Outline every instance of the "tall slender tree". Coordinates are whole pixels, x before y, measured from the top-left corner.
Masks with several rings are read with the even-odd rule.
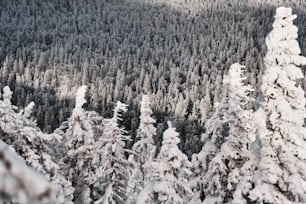
[[[87,117],[86,113],[82,107],[86,102],[85,97],[87,86],[83,85],[78,90],[76,94],[76,103],[70,119],[68,125],[68,129],[66,133],[68,138],[67,145],[69,161],[68,164],[69,172],[69,176],[72,181],[73,185],[75,189],[74,198],[74,203],[90,203],[91,200],[90,195],[90,185],[92,181],[93,174],[92,167],[92,158],[94,143],[94,135],[92,126]]]
[[[143,95],[141,103],[140,113],[141,111],[140,120],[140,124],[137,133],[136,137],[137,141],[134,144],[132,148],[133,154],[130,155],[129,159],[133,165],[131,176],[129,180],[128,192],[129,196],[128,201],[130,203],[135,203],[138,195],[142,190],[149,177],[144,174],[144,169],[143,165],[147,162],[151,162],[155,157],[156,149],[153,138],[156,134],[156,129],[153,124],[155,123],[155,119],[151,118],[152,111],[150,107],[150,97],[147,95]]]

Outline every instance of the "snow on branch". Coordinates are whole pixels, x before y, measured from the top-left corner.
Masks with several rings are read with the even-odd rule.
[[[123,103],[122,103],[119,101],[117,101],[116,106],[114,109],[114,113],[113,118],[114,121],[121,120],[122,120],[121,117],[122,117],[121,113],[124,112],[128,111],[127,110],[127,105]]]
[[[42,176],[26,166],[25,161],[14,152],[12,148],[11,148],[0,139],[0,196],[0,200],[7,201],[12,201],[22,203],[50,203],[53,197],[53,189],[46,179]]]
[[[5,86],[3,89],[3,100],[5,104],[11,104],[11,100],[13,92],[12,92],[8,86]]]
[[[87,90],[87,86],[85,85],[81,86],[77,91],[76,96],[76,103],[75,108],[82,108],[83,105],[87,102],[85,98],[85,95]]]
[[[293,24],[293,20],[297,19],[297,15],[292,14],[292,8],[280,7],[276,9],[276,15],[274,16],[275,20],[273,24],[273,30],[269,34],[266,39],[266,43],[268,51],[265,59],[266,65],[270,66],[277,65],[284,66],[282,65],[294,64],[298,66],[306,64],[306,57],[300,56],[301,50],[297,41],[298,35],[298,27]]]
[[[29,118],[31,115],[33,111],[34,105],[35,107],[35,103],[33,101],[29,103],[25,108],[23,114],[26,118]]]

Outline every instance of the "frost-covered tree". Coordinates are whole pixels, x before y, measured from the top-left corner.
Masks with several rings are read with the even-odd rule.
[[[71,203],[72,199],[73,189],[70,182],[64,176],[58,164],[54,160],[52,153],[50,150],[49,146],[52,140],[58,140],[55,142],[59,142],[56,134],[51,135],[42,133],[33,120],[29,117],[31,113],[34,103],[30,103],[25,109],[17,113],[17,107],[11,104],[12,91],[8,87],[4,87],[3,94],[3,100],[0,100],[0,137],[4,142],[13,147],[20,156],[25,160],[27,164],[34,168],[34,170],[42,174],[53,184],[56,191],[56,196],[55,203]]]
[[[249,197],[254,201],[262,203],[306,203],[306,152],[305,148],[306,144],[305,114],[305,101],[304,92],[299,84],[298,80],[304,77],[299,65],[306,65],[306,58],[300,55],[301,51],[297,42],[298,32],[298,28],[293,24],[293,20],[298,16],[292,14],[292,8],[280,7],[276,9],[275,20],[273,24],[273,29],[266,38],[267,52],[265,59],[265,68],[260,89],[259,102],[259,107],[255,115],[256,120],[257,132],[260,143],[260,158],[258,166],[258,170],[255,177],[255,186]]]
[[[94,145],[94,135],[92,126],[82,106],[86,103],[85,97],[87,86],[83,85],[78,90],[76,94],[76,102],[75,107],[73,111],[68,125],[69,127],[66,133],[68,139],[67,143],[69,162],[68,160],[69,175],[75,189],[74,198],[74,203],[90,203],[90,185],[92,181],[93,174],[92,167],[92,157]]]
[[[128,195],[129,193],[128,202],[131,203],[135,203],[138,195],[143,188],[145,183],[147,182],[148,176],[144,175],[144,169],[143,165],[147,162],[151,161],[155,158],[156,149],[153,138],[156,134],[156,129],[153,124],[155,123],[155,119],[151,118],[152,111],[150,107],[150,97],[147,95],[143,95],[142,98],[140,110],[141,114],[140,117],[140,124],[137,133],[136,138],[137,140],[132,147],[133,154],[129,155],[129,160],[132,163],[133,167],[131,175],[128,186]]]
[[[133,146],[132,149],[136,154],[136,159],[140,164],[144,164],[144,163],[153,159],[155,155],[156,151],[156,147],[155,147],[153,138],[156,134],[156,129],[153,124],[156,122],[151,116],[153,112],[152,111],[150,107],[150,97],[147,95],[143,95],[143,99],[142,97],[140,112],[141,112],[139,130],[138,128],[136,138],[137,140]]]
[[[0,185],[0,203],[14,202],[23,203],[49,203],[53,202],[54,196],[54,190],[51,184],[41,175],[35,172],[26,165],[24,160],[19,156],[16,153],[13,148],[4,143],[1,139],[0,142],[0,176],[1,180]]]
[[[172,127],[171,122],[168,122],[168,129],[164,132],[163,136],[163,140],[161,149],[157,159],[151,162],[145,163],[145,170],[150,177],[150,179],[145,185],[145,187],[140,194],[137,201],[137,204],[144,204],[159,203],[170,204],[174,203],[181,204],[189,203],[193,195],[188,181],[192,173],[190,170],[191,164],[188,159],[186,155],[179,150],[178,145],[180,141],[179,136],[174,127]]]
[[[230,67],[228,75],[225,75],[223,81],[222,100],[217,108],[216,112],[206,123],[206,132],[204,135],[204,145],[201,152],[193,157],[193,164],[196,177],[193,181],[194,189],[201,200],[205,203],[219,203],[232,202],[233,198],[233,193],[239,188],[245,188],[246,184],[242,184],[238,186],[241,176],[246,175],[250,175],[254,171],[255,165],[254,161],[248,148],[250,143],[254,140],[254,129],[252,123],[253,110],[246,110],[250,102],[249,94],[252,90],[250,86],[244,85],[245,77],[242,76],[242,70],[244,67],[237,63]],[[243,189],[243,194],[247,193],[249,189]],[[243,165],[248,165],[248,169]],[[249,163],[251,159],[253,163]],[[239,193],[237,190],[237,198]]]
[[[127,159],[125,155],[125,141],[129,140],[129,136],[126,135],[126,131],[120,127],[118,123],[121,119],[121,113],[127,111],[126,105],[118,101],[114,110],[113,118],[109,119],[105,119],[104,124],[104,130],[101,138],[97,141],[95,145],[95,149],[99,151],[95,156],[94,161],[96,166],[95,175],[96,179],[93,185],[94,190],[93,195],[94,199],[94,203],[108,204],[117,203],[126,203],[127,196],[126,193],[126,188],[130,172],[130,163]]]

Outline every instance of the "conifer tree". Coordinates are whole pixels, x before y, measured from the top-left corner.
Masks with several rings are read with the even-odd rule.
[[[150,97],[147,95],[143,95],[143,97],[141,103],[141,108],[140,113],[141,111],[139,128],[137,131],[137,136],[136,136],[138,141],[134,144],[132,150],[136,153],[136,157],[140,164],[144,164],[146,161],[150,161],[151,160],[155,157],[156,149],[153,138],[156,134],[156,129],[153,124],[156,122],[151,116],[153,112],[152,111],[150,107]]]
[[[260,151],[258,168],[255,179],[255,186],[250,194],[250,198],[254,201],[262,203],[306,203],[306,154],[305,145],[306,131],[304,122],[305,114],[305,101],[304,92],[298,82],[304,76],[299,66],[306,64],[306,58],[300,55],[301,51],[297,42],[298,32],[298,28],[292,23],[297,16],[292,14],[292,8],[280,7],[276,9],[275,20],[273,24],[273,29],[266,38],[267,52],[264,60],[265,64],[265,69],[262,80],[258,102],[259,107],[256,113],[256,124],[260,147]]]
[[[94,140],[94,135],[92,126],[82,106],[86,103],[85,97],[87,86],[83,85],[78,90],[76,94],[76,104],[71,117],[69,121],[68,128],[67,132],[66,132],[68,140],[67,143],[69,162],[68,161],[69,169],[69,176],[75,189],[74,198],[74,203],[88,203],[91,201],[90,196],[90,185],[92,181],[93,174],[92,169],[92,159]]]
[[[109,119],[105,119],[104,124],[104,128],[103,133],[101,137],[97,143],[96,141],[95,149],[100,148],[98,153],[95,154],[94,160],[96,165],[95,176],[98,179],[95,179],[93,196],[96,203],[106,204],[119,203],[126,203],[127,197],[126,192],[126,188],[130,172],[130,163],[127,159],[125,155],[125,141],[129,140],[129,136],[126,135],[126,131],[119,126],[118,122],[122,119],[121,113],[127,111],[126,105],[118,101],[114,110],[113,118]]]
[[[157,159],[144,165],[146,174],[150,176],[150,181],[146,183],[145,187],[138,197],[137,204],[141,204],[162,203],[168,204],[173,203],[182,204],[189,203],[193,195],[191,190],[189,186],[188,180],[192,173],[190,170],[191,164],[188,159],[186,155],[179,150],[178,145],[180,141],[178,137],[179,135],[173,127],[172,128],[171,122],[168,122],[168,129],[164,132],[163,136],[163,140],[161,149]]]
[[[139,129],[137,131],[136,139],[137,139],[132,148],[133,154],[130,155],[129,159],[133,165],[133,167],[128,187],[129,191],[128,192],[129,195],[128,202],[135,203],[138,195],[143,188],[148,179],[148,176],[144,175],[144,169],[143,165],[147,162],[149,162],[153,160],[155,156],[156,151],[156,147],[154,144],[153,138],[156,134],[156,129],[153,124],[155,123],[155,119],[151,118],[152,111],[150,107],[150,97],[147,95],[143,95],[141,103],[140,112],[141,112]]]
[[[251,174],[255,164],[249,164],[251,158],[251,154],[248,148],[249,143],[254,140],[254,129],[252,125],[252,111],[247,109],[250,102],[249,93],[253,90],[248,86],[242,84],[246,78],[242,76],[242,66],[237,63],[230,67],[228,75],[225,75],[223,80],[222,101],[218,106],[216,112],[206,123],[206,132],[204,135],[204,145],[202,151],[197,155],[193,156],[194,169],[196,177],[193,183],[194,189],[201,200],[205,203],[220,203],[231,202],[238,183],[241,176],[245,174]],[[247,161],[251,169],[242,168]]]

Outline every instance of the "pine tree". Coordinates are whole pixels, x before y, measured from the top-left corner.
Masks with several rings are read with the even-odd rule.
[[[306,131],[304,122],[305,114],[305,101],[304,92],[298,83],[298,80],[304,77],[301,70],[298,66],[306,64],[306,58],[299,55],[301,52],[297,41],[298,33],[298,28],[293,25],[293,21],[297,16],[292,14],[292,8],[279,7],[276,10],[275,20],[273,24],[273,29],[266,38],[267,52],[265,59],[265,70],[262,79],[262,83],[260,87],[259,103],[259,107],[256,113],[256,124],[260,147],[260,152],[258,170],[255,179],[255,187],[250,194],[250,198],[256,202],[273,203],[306,203],[306,161],[305,163],[306,156],[305,145]]]
[[[145,187],[138,197],[137,203],[142,204],[161,203],[170,204],[174,203],[181,204],[189,203],[192,197],[192,192],[188,184],[188,180],[192,173],[190,170],[191,164],[188,159],[186,155],[179,150],[178,145],[180,141],[178,137],[179,135],[176,131],[172,126],[170,122],[168,123],[169,128],[164,132],[163,136],[163,140],[161,149],[157,159],[151,162],[148,162],[144,165],[146,174],[150,176],[150,181],[146,183]]]
[[[252,160],[248,146],[254,139],[254,129],[252,125],[252,111],[247,109],[250,102],[249,93],[253,90],[248,86],[242,84],[246,78],[242,76],[242,66],[237,63],[230,67],[228,75],[224,76],[223,82],[222,99],[221,103],[219,104],[215,113],[206,123],[206,132],[204,136],[204,145],[202,151],[197,155],[193,156],[194,169],[196,177],[193,183],[194,189],[200,197],[197,199],[202,199],[204,203],[219,203],[232,202],[233,196],[241,177],[245,174],[251,174],[256,165],[248,161]],[[243,165],[248,165],[249,170]],[[247,193],[248,188],[242,193]]]
[[[129,179],[128,192],[129,196],[128,201],[130,203],[135,203],[137,199],[138,194],[143,190],[144,184],[148,181],[148,176],[144,175],[144,164],[153,160],[155,156],[156,151],[156,147],[155,147],[153,138],[156,134],[156,129],[153,124],[155,123],[155,119],[151,118],[152,111],[150,107],[150,99],[148,95],[143,95],[141,103],[140,113],[141,111],[140,119],[140,123],[136,138],[138,140],[134,144],[132,148],[133,154],[130,155],[129,159],[133,165],[133,169],[131,174],[131,178]]]
[[[74,203],[88,203],[91,201],[90,196],[90,187],[92,180],[93,175],[92,168],[92,158],[94,143],[94,135],[92,126],[82,106],[86,103],[85,97],[87,86],[83,85],[78,90],[76,94],[76,104],[71,117],[69,121],[69,127],[66,133],[68,140],[66,145],[67,145],[69,161],[68,163],[69,167],[69,176],[75,189],[74,198]]]
[[[95,201],[94,203],[112,204],[113,203],[125,203],[127,198],[126,192],[126,188],[130,172],[130,164],[125,155],[126,150],[125,147],[125,141],[129,140],[129,136],[126,135],[126,131],[122,128],[120,128],[118,123],[121,119],[121,113],[127,111],[126,105],[118,101],[116,106],[114,110],[114,114],[112,118],[104,120],[104,130],[102,135],[100,139],[96,142],[95,149],[100,151],[96,153],[94,159],[96,167],[95,174],[96,179],[95,180],[93,196]]]

